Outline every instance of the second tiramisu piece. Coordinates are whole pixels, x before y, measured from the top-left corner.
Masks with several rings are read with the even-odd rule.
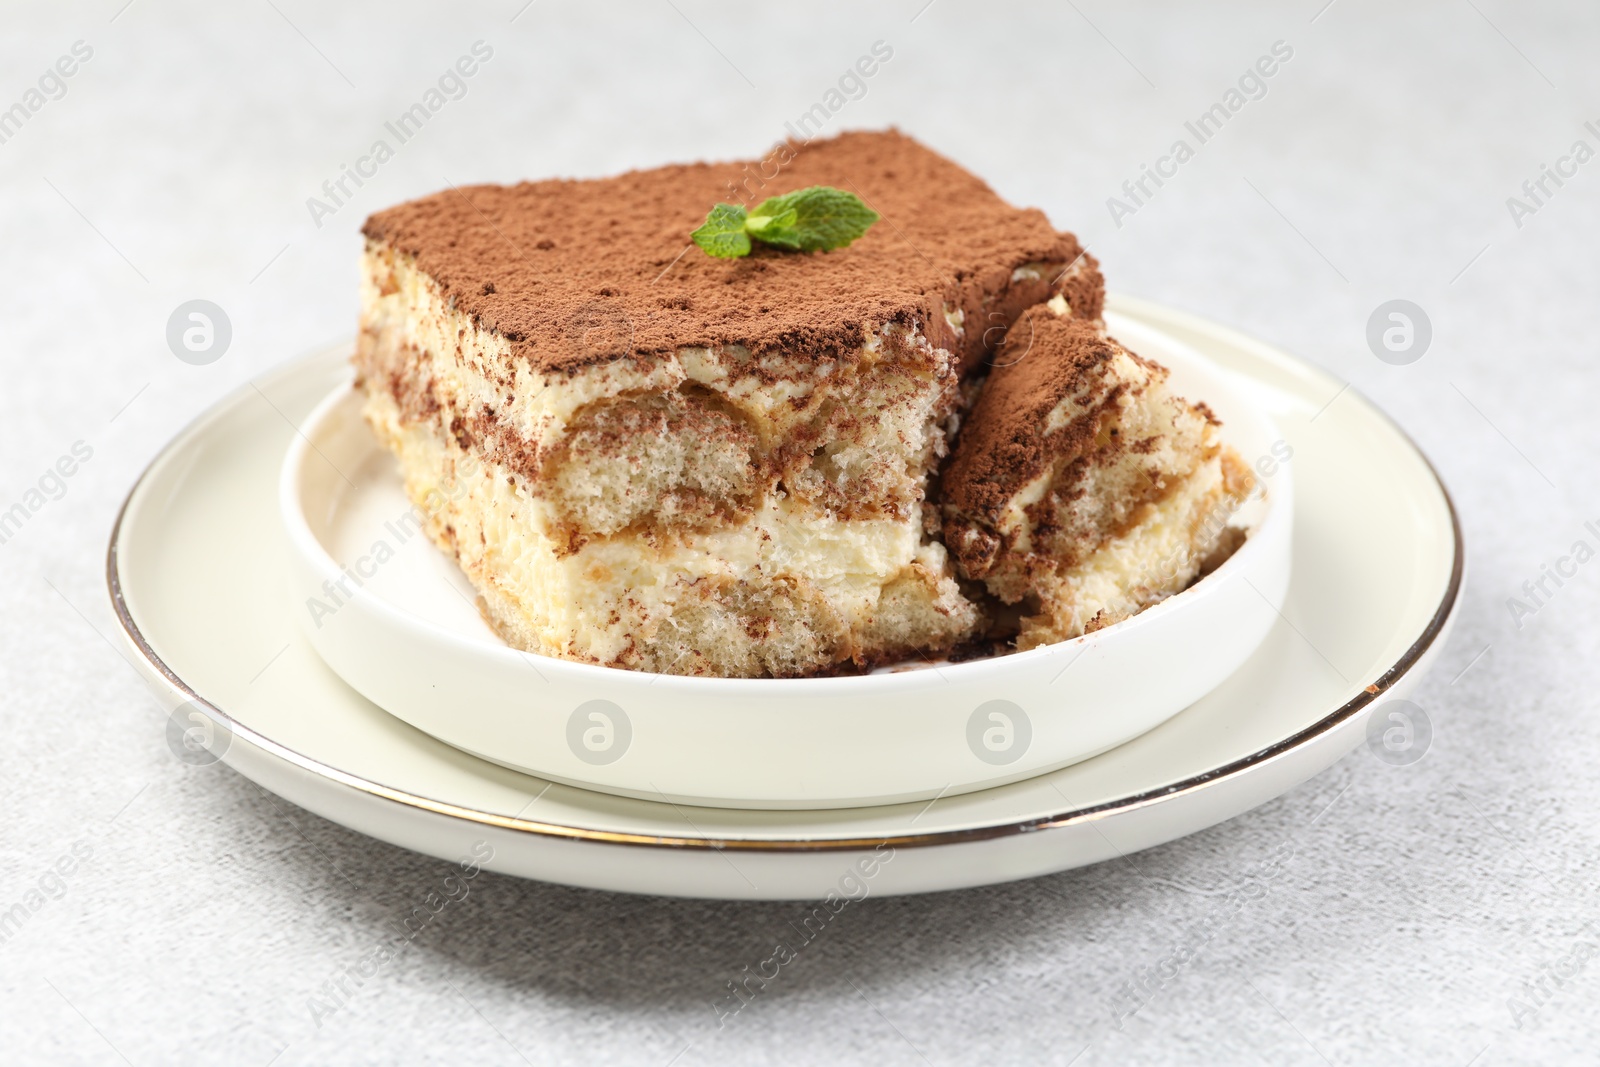
[[[1025,311],[1010,330],[941,477],[944,539],[963,577],[981,581],[1001,603],[1022,606],[1018,649],[1065,640],[1111,625],[1186,587],[1230,537],[1228,520],[1252,486],[1249,468],[1219,440],[1217,421],[1205,404],[1186,401],[1169,390],[1167,369],[1129,351],[1094,326],[1074,317],[1060,298]]]

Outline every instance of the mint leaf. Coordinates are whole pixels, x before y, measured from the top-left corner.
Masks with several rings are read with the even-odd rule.
[[[800,246],[795,235],[795,228],[798,218],[798,212],[792,208],[776,215],[764,214],[762,208],[773,201],[768,201],[757,209],[756,213],[748,218],[745,225],[750,236],[765,243],[791,250],[799,250]]]
[[[860,237],[881,217],[855,195],[833,187],[816,186],[767,199],[748,214],[742,206],[724,203],[716,204],[703,224],[690,235],[694,243],[716,258],[737,258],[750,254],[753,239],[771,246],[792,251],[816,252],[845,247]]]
[[[742,206],[718,202],[708,215],[705,223],[691,234],[692,241],[708,254],[718,258],[736,258],[748,255],[751,250],[751,240],[746,231],[747,213]]]
[[[750,235],[766,243],[807,252],[824,251],[847,246],[862,235],[881,217],[853,194],[829,186],[816,186],[768,199],[756,207],[751,215],[750,223],[766,220],[760,227],[750,226]]]

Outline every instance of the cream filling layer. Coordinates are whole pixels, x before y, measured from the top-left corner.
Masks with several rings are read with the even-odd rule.
[[[1227,504],[1221,461],[1213,459],[1202,464],[1179,488],[1148,508],[1138,522],[1120,536],[1109,539],[1079,563],[1040,583],[1045,612],[1036,620],[1026,620],[1018,641],[1019,649],[1079,636],[1103,613],[1102,625],[1121,620],[1183,589],[1193,579],[1225,523],[1207,522],[1214,510]]]
[[[626,652],[635,634],[650,638],[653,626],[670,625],[671,614],[706,580],[758,588],[797,578],[843,620],[849,632],[860,633],[872,623],[883,587],[919,566],[938,578],[928,600],[958,595],[942,544],[923,541],[919,519],[837,521],[795,507],[786,499],[771,500],[742,525],[676,538],[666,545],[625,534],[590,542],[571,555],[561,555],[530,519],[541,507],[496,464],[468,454],[427,425],[402,423],[398,406],[385,390],[369,392],[364,412],[383,442],[398,456],[411,500],[435,502],[428,512],[436,541],[451,542],[461,566],[478,588],[491,587],[519,608],[527,631],[538,635],[542,652],[610,662]]]

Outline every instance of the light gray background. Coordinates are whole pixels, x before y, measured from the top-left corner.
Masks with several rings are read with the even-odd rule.
[[[1475,0],[1118,5],[1096,0],[1048,9],[965,3],[735,5],[679,0],[612,6],[499,0],[448,13],[414,4],[100,2],[7,6],[0,47],[0,108],[80,39],[94,58],[0,150],[1,510],[81,438],[94,456],[0,553],[0,911],[19,901],[77,840],[94,855],[0,952],[0,1058],[9,1063],[670,1063],[1117,1063],[1426,1064],[1595,1062],[1600,961],[1585,962],[1520,1029],[1508,1002],[1552,965],[1585,956],[1600,864],[1597,563],[1587,566],[1518,629],[1506,602],[1600,518],[1596,485],[1600,162],[1589,163],[1518,229],[1505,201],[1600,119],[1600,19],[1591,5]],[[455,182],[608,173],[672,160],[759,154],[879,38],[895,55],[833,127],[899,125],[1085,237],[1116,289],[1190,309],[1271,340],[1329,369],[1392,413],[1437,463],[1460,505],[1472,567],[1460,626],[1417,699],[1434,723],[1432,747],[1415,766],[1389,767],[1363,749],[1292,794],[1213,830],[1122,862],[1004,887],[854,906],[761,998],[720,1032],[708,1003],[804,909],[610,896],[489,876],[319,1029],[306,999],[386,938],[389,924],[440,882],[445,865],[355,835],[272,798],[226,769],[183,766],[163,742],[164,716],[111,647],[101,556],[117,503],[150,456],[190,417],[266,368],[353,329],[358,225],[369,210]],[[495,49],[481,73],[346,206],[317,229],[304,203],[479,38]],[[1295,51],[1269,88],[1119,230],[1105,202],[1280,38]],[[1433,321],[1433,347],[1410,367],[1381,364],[1364,342],[1368,314],[1392,297],[1417,301]],[[182,364],[164,342],[168,314],[193,297],[216,301],[232,319],[232,348],[212,366]],[[1196,956],[1119,1032],[1117,989],[1179,948]],[[1292,852],[1273,878],[1258,869],[1287,842]]]

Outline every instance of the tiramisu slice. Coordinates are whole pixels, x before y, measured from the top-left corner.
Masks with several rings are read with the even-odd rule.
[[[1009,331],[941,479],[944,538],[963,578],[982,580],[991,594],[1005,604],[1022,605],[1018,649],[1069,639],[1120,621],[1189,585],[1213,554],[1232,545],[1228,520],[1252,487],[1248,466],[1218,440],[1218,422],[1206,406],[1179,398],[1167,388],[1168,370],[1123,348],[1094,325],[1075,318],[1060,297],[1025,311]]]
[[[974,634],[981,610],[962,592],[924,495],[960,419],[963,374],[981,365],[1022,309],[1054,297],[1062,312],[1097,321],[1103,297],[1096,263],[1038,211],[1013,209],[967,171],[895,132],[852,134],[779,151],[760,163],[674,166],[606,179],[455,188],[377,214],[367,221],[357,368],[368,421],[400,461],[408,493],[427,515],[432,538],[457,558],[502,637],[525,650],[605,665],[681,674],[799,676],[941,651]],[[720,200],[757,200],[819,185],[856,195],[883,219],[847,248],[815,253],[757,245],[746,258],[724,261],[688,246],[687,233]]]

